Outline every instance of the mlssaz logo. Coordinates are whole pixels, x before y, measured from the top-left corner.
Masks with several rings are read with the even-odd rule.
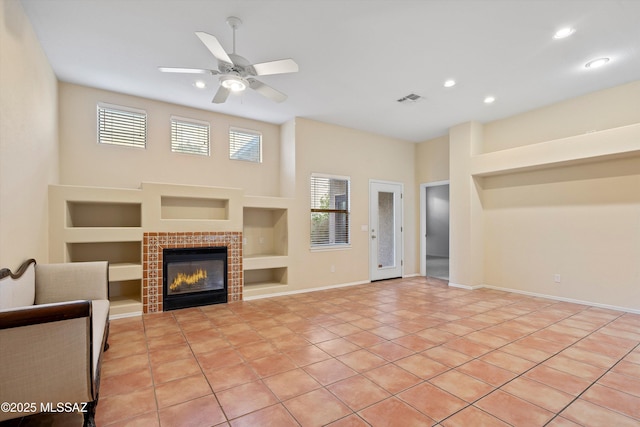
[[[83,413],[87,412],[87,403],[85,402],[76,403],[68,402],[56,402],[58,403],[50,402],[44,402],[40,404],[41,408],[41,412],[56,413],[63,413],[79,412]]]

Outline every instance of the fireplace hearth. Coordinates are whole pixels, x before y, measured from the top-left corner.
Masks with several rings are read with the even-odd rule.
[[[183,248],[163,248],[163,290],[164,310],[170,310],[214,304],[227,302],[228,296],[227,246],[217,246],[213,247]]]

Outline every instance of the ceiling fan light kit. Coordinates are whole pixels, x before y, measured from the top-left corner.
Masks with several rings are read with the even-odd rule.
[[[220,83],[223,87],[232,91],[233,92],[239,92],[243,91],[247,88],[248,84],[243,78],[234,76],[225,76],[220,76]]]
[[[228,54],[214,35],[203,32],[195,32],[196,35],[218,61],[218,70],[171,67],[158,67],[161,72],[175,73],[204,74],[219,75],[220,86],[213,99],[212,103],[224,103],[231,92],[238,93],[250,88],[274,102],[282,102],[287,99],[287,95],[253,78],[259,76],[298,72],[298,64],[290,58],[260,63],[252,64],[242,56],[236,54],[235,30],[243,23],[238,17],[230,16],[225,20],[233,31],[233,52]]]

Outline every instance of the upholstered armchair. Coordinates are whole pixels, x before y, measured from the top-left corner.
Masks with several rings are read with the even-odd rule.
[[[14,274],[8,269],[0,269],[0,402],[4,402],[0,412],[0,421],[27,416],[40,412],[62,412],[68,410],[84,412],[84,426],[93,426],[99,390],[101,355],[107,348],[109,303],[108,298],[108,262],[93,262],[50,264],[36,264],[35,260],[31,259],[22,264]]]

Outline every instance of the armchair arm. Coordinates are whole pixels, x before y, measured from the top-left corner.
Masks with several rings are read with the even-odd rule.
[[[77,300],[87,300],[108,299],[108,261],[99,261],[97,262],[81,262],[50,264],[37,264],[36,268],[35,287],[36,285],[35,300],[36,304]]]
[[[95,400],[93,383],[91,315],[91,303],[87,301],[76,301],[68,303],[51,304],[6,310],[0,311],[0,376],[2,383],[0,390],[0,402],[36,402],[36,412],[41,410],[40,403],[55,402],[89,402]],[[0,420],[17,417],[21,414],[0,412]]]
[[[91,303],[88,301],[73,301],[73,302],[50,304],[28,306],[17,309],[4,310],[0,311],[0,330],[26,326],[72,319],[91,316]]]

